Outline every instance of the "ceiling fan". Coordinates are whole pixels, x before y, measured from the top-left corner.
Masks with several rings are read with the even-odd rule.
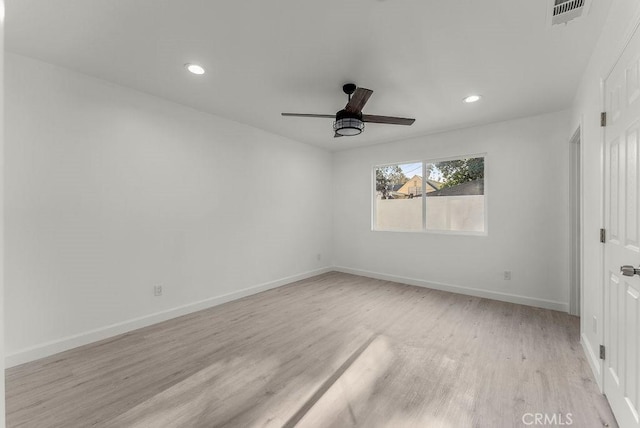
[[[412,125],[416,120],[412,118],[404,118],[385,116],[362,114],[362,110],[371,95],[373,91],[369,89],[358,87],[352,83],[348,83],[343,86],[343,91],[348,97],[348,102],[343,110],[338,111],[335,115],[312,114],[282,113],[282,116],[309,117],[318,118],[330,118],[335,119],[334,126],[334,137],[351,136],[359,135],[364,129],[364,123],[373,123],[403,125]]]

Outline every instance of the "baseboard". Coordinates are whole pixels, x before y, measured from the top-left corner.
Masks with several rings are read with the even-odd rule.
[[[519,304],[565,312],[569,311],[569,303],[542,299],[506,293],[468,287],[418,279],[398,276],[364,270],[350,268],[338,266],[334,266],[335,271],[384,280],[402,283],[417,286],[460,294]]]
[[[332,271],[331,267],[325,267],[261,284],[230,293],[191,303],[137,318],[114,324],[24,349],[18,351],[5,356],[5,367],[8,368],[49,356],[61,352],[108,338],[181,316],[202,310],[291,283]]]
[[[580,341],[582,346],[588,362],[590,366],[597,384],[601,393],[603,393],[602,374],[602,363],[601,361],[594,351],[593,347],[585,334],[581,332],[581,339]]]

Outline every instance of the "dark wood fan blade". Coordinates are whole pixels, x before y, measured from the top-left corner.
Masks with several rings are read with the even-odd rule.
[[[369,89],[363,88],[357,88],[350,100],[346,105],[345,110],[351,113],[360,113],[371,95],[372,95],[373,91]]]
[[[374,115],[363,115],[363,121],[370,123],[390,124],[399,125],[412,125],[416,120],[412,118],[404,118],[384,116]]]
[[[314,114],[308,114],[288,113],[282,113],[281,112],[282,116],[302,117],[323,118],[328,118],[335,119],[335,113],[334,115]]]

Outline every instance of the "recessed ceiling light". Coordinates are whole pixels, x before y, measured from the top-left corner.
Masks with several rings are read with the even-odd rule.
[[[205,69],[201,66],[196,64],[185,64],[186,69],[190,72],[197,75],[201,75],[205,73]]]
[[[463,101],[466,103],[473,103],[478,101],[482,98],[481,97],[480,95],[470,95],[470,96],[465,97]]]

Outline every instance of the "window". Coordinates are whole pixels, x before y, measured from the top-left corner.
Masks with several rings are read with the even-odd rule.
[[[387,231],[433,231],[482,233],[486,232],[485,195],[485,156],[470,156],[443,160],[415,162],[378,166],[374,167],[375,183],[375,191],[373,221],[374,230]]]

